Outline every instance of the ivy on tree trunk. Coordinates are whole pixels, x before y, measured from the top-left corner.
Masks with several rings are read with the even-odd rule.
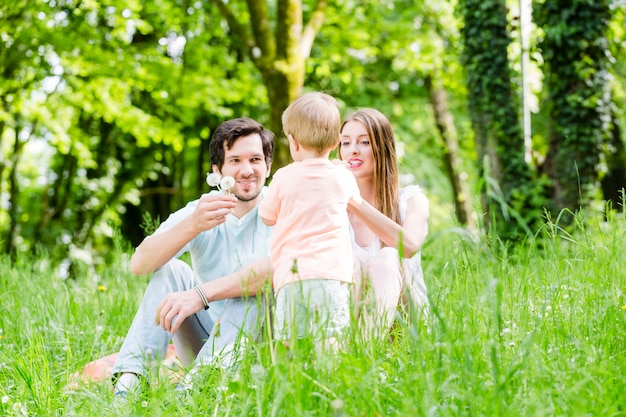
[[[491,228],[502,237],[514,237],[527,230],[527,225],[535,220],[540,210],[528,210],[533,192],[530,169],[524,159],[524,147],[523,134],[518,115],[518,100],[512,88],[512,78],[507,51],[511,41],[508,29],[505,0],[460,0],[459,7],[465,23],[461,31],[464,48],[462,56],[467,78],[469,111],[475,136],[480,172],[485,181],[482,191],[483,207],[488,216],[485,221],[486,228]]]
[[[608,48],[607,31],[611,15],[610,0],[575,0],[571,1],[547,1],[537,6],[535,19],[545,34],[541,46],[544,62],[545,86],[548,92],[548,104],[551,123],[549,136],[548,151],[543,169],[552,181],[552,198],[556,212],[566,208],[574,210],[587,206],[598,190],[599,180],[599,166],[602,159],[602,147],[609,143],[611,132],[611,98],[609,86],[610,75],[608,71],[610,56]]]

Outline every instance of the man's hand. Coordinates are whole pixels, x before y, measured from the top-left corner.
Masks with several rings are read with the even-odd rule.
[[[166,296],[157,308],[155,319],[155,324],[161,326],[164,330],[175,333],[185,319],[203,309],[204,305],[197,292],[193,288],[192,290],[171,293]]]
[[[227,216],[236,206],[237,199],[234,195],[216,194],[211,195],[205,194],[200,197],[197,206],[191,216],[191,219],[195,227],[200,231],[205,231],[225,222]]]
[[[131,258],[130,267],[132,274],[141,275],[151,273],[168,262],[187,244],[200,233],[211,229],[225,222],[227,216],[236,205],[237,198],[233,195],[215,194],[209,195],[205,194],[200,197],[197,205],[193,212],[174,227],[161,233],[153,234],[144,239]]]

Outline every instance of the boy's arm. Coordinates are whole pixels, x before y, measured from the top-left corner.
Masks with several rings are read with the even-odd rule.
[[[276,222],[275,220],[271,220],[261,216],[261,219],[265,225],[269,226],[273,226],[277,223]]]

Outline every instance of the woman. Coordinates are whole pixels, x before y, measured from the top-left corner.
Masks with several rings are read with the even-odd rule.
[[[339,155],[347,164],[357,180],[362,198],[365,202],[361,208],[350,210],[351,230],[355,263],[355,271],[359,271],[356,286],[357,315],[361,314],[364,324],[370,329],[381,329],[385,331],[392,325],[397,307],[402,304],[423,313],[427,305],[427,294],[422,271],[420,250],[427,234],[427,220],[429,216],[429,201],[417,185],[399,189],[398,168],[393,130],[387,118],[375,109],[363,108],[347,116],[342,125]],[[373,314],[359,307],[366,303],[369,288],[374,298],[375,307]]]

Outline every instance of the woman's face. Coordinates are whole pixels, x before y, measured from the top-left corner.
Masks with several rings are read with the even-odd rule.
[[[343,127],[341,132],[340,153],[340,157],[349,164],[349,168],[357,180],[373,178],[375,165],[369,136],[366,128],[361,122],[355,121],[348,121]]]

